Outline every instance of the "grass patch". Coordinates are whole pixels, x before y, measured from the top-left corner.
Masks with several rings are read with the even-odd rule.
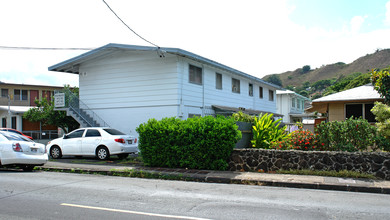
[[[136,164],[140,165],[143,164],[143,160],[141,156],[136,156],[138,157],[132,157],[121,160],[116,164],[120,164],[123,165],[132,164]]]
[[[61,169],[49,168],[35,167],[34,170],[41,171],[68,173],[86,174],[101,175],[117,176],[124,177],[143,178],[154,179],[170,180],[191,181],[198,181],[195,179],[190,177],[186,177],[182,174],[172,175],[157,173],[146,172],[141,170],[127,169],[122,169],[120,170],[116,169],[112,169],[109,171],[90,171],[78,169],[70,168],[72,169]]]
[[[86,164],[100,164],[113,163],[110,161],[95,161],[79,160],[72,160],[71,163]]]
[[[307,170],[279,170],[275,173],[282,174],[302,175],[306,175],[325,176],[335,177],[350,178],[357,178],[374,179],[378,179],[378,178],[371,174],[357,172],[355,171],[342,170],[338,171],[325,171]]]
[[[123,169],[119,170],[115,169],[111,169],[110,171],[110,175],[114,176],[129,177],[143,178],[154,179],[174,180],[192,181],[195,179],[188,177],[186,177],[181,174],[175,175],[169,175],[165,174],[157,173],[146,172],[141,170],[127,169]]]

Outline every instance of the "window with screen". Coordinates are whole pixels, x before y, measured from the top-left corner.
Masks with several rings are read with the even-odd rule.
[[[249,84],[249,96],[253,96],[253,84]]]
[[[263,99],[263,87],[260,86],[259,89],[259,98],[262,99]]]
[[[222,74],[218,73],[216,73],[216,89],[222,90]]]
[[[233,78],[232,79],[232,92],[236,93],[240,93],[240,80]]]
[[[8,97],[8,89],[1,89],[1,97]]]
[[[346,112],[346,118],[352,118],[350,117],[356,118],[363,117],[363,104],[346,104],[345,110]]]
[[[190,83],[202,85],[202,68],[196,66],[190,65],[189,66],[189,81]]]
[[[274,91],[273,90],[269,90],[269,101],[274,101]]]

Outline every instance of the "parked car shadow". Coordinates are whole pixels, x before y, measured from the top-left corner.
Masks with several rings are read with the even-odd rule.
[[[55,159],[51,158],[48,160],[50,161],[58,163],[64,163],[68,164],[70,163],[77,164],[81,164],[102,165],[111,165],[116,166],[114,165],[121,166],[127,165],[138,166],[143,166],[142,158],[140,156],[136,155],[130,155],[125,159],[121,159],[115,156],[111,156],[109,160],[100,160],[95,157],[91,156],[90,157],[86,156],[65,156],[59,159]]]

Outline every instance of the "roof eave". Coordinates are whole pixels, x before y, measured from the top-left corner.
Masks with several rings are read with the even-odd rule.
[[[49,71],[66,72],[68,73],[79,74],[79,65],[87,60],[92,59],[100,52],[109,49],[129,49],[139,51],[156,51],[160,50],[162,54],[163,53],[168,53],[184,57],[213,66],[214,67],[251,79],[255,81],[260,82],[276,89],[280,89],[285,90],[282,87],[265,81],[261,79],[227,66],[206,58],[190,52],[177,48],[161,48],[145,46],[128,45],[120,44],[115,44],[111,43],[104,46],[95,49],[85,53],[62,62],[52,66],[48,68]]]

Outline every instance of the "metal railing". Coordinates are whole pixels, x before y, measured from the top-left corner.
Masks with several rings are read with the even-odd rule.
[[[43,131],[23,131],[23,134],[27,135],[31,137],[35,140],[46,139],[52,140],[53,139],[58,138],[58,131],[56,130],[47,130]]]
[[[286,129],[288,133],[290,133],[296,130],[298,130],[298,128],[297,124],[293,123],[285,123],[284,125],[288,126],[287,127],[287,129]],[[314,133],[314,124],[303,124],[303,128],[304,130],[308,130]]]
[[[73,92],[68,89],[65,89],[61,91],[65,94],[65,107],[69,109],[69,111],[71,111],[76,114],[76,116],[83,120],[86,123],[87,127],[109,127],[108,123],[107,123],[93,111],[73,93]]]

